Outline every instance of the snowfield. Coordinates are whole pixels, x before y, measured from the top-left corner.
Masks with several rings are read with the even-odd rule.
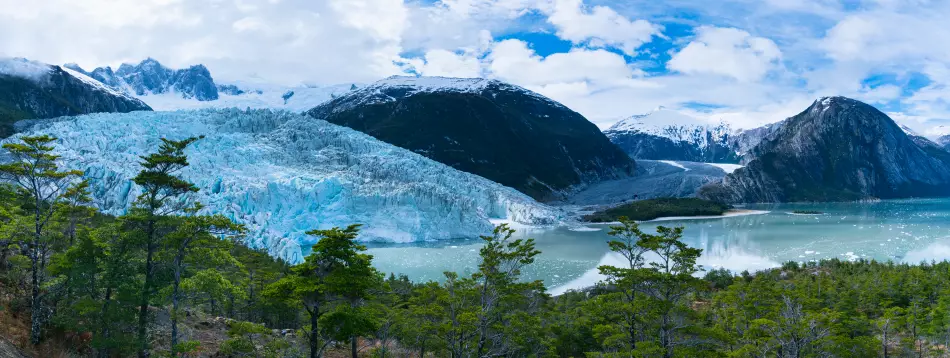
[[[191,98],[183,98],[182,94],[172,90],[161,94],[148,94],[136,97],[146,103],[156,111],[184,110],[210,108],[267,109],[278,109],[296,112],[303,112],[350,91],[353,84],[325,86],[321,87],[315,86],[311,87],[303,86],[289,87],[251,82],[235,82],[229,83],[247,92],[239,95],[232,95],[220,91],[218,100],[208,101],[201,101]],[[290,90],[295,94],[285,100],[281,97]]]
[[[302,261],[301,249],[314,243],[316,238],[305,235],[308,230],[329,228],[357,223],[363,224],[360,240],[403,242],[475,237],[491,232],[493,219],[529,225],[555,225],[563,221],[563,211],[536,202],[524,194],[477,176],[462,172],[406,150],[379,141],[362,133],[297,114],[267,110],[208,110],[165,112],[137,112],[125,114],[96,114],[19,124],[25,135],[49,134],[59,138],[55,146],[64,168],[83,170],[91,183],[96,206],[108,214],[123,214],[141,191],[130,180],[139,170],[139,156],[155,151],[162,137],[177,139],[206,135],[187,150],[191,165],[180,174],[201,188],[194,198],[206,205],[206,212],[223,214],[248,227],[247,243],[291,262]]]

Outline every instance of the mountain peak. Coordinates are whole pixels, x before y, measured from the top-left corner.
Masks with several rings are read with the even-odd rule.
[[[847,97],[841,96],[825,96],[821,97],[814,102],[813,107],[819,108],[823,108],[857,106],[871,106],[867,104],[858,100]]]

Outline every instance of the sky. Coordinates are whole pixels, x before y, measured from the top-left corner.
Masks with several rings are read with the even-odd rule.
[[[558,100],[603,128],[624,117],[664,107],[731,124],[735,128],[751,128],[798,114],[820,96],[842,95],[868,102],[924,135],[950,134],[950,28],[944,24],[950,13],[950,1],[910,0],[264,0],[0,0],[0,56],[22,57],[54,64],[77,63],[85,68],[138,62],[150,56],[173,68],[201,63],[208,67],[218,82],[238,80],[293,84],[367,83],[393,75],[413,75],[493,78],[522,86]]]

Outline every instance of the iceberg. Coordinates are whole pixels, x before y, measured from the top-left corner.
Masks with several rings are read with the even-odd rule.
[[[481,177],[456,170],[412,152],[387,144],[360,132],[295,113],[268,110],[205,109],[193,111],[94,114],[48,120],[20,122],[18,126],[24,135],[48,134],[58,138],[55,147],[63,168],[82,170],[90,181],[95,204],[102,212],[118,215],[127,211],[141,190],[130,181],[140,169],[140,157],[158,149],[161,137],[177,140],[197,136],[206,136],[187,149],[190,165],[179,174],[201,188],[192,198],[205,205],[205,213],[219,213],[247,226],[248,234],[244,240],[250,247],[267,249],[269,253],[293,263],[302,261],[301,247],[308,247],[317,240],[304,232],[363,223],[360,240],[396,242],[426,241],[476,237],[491,232],[495,220],[531,225],[557,225],[566,218],[561,210],[539,203],[524,194]]]

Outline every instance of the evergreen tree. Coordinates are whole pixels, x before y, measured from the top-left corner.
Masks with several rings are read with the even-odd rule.
[[[27,205],[32,214],[33,228],[30,238],[26,243],[28,256],[31,266],[31,291],[30,304],[31,318],[30,341],[35,345],[40,343],[42,336],[42,329],[50,313],[44,302],[45,294],[40,290],[46,279],[46,268],[50,247],[53,243],[53,237],[46,232],[46,228],[55,213],[59,203],[64,200],[71,184],[78,177],[83,174],[79,171],[61,171],[55,162],[59,157],[51,153],[55,150],[51,144],[56,138],[44,135],[20,137],[18,143],[7,143],[2,146],[12,156],[12,161],[6,164],[0,164],[0,178],[16,185],[28,201]]]
[[[143,358],[149,356],[149,342],[147,334],[148,314],[148,307],[156,290],[155,277],[156,266],[155,257],[164,236],[173,231],[175,222],[174,215],[180,214],[192,206],[182,196],[199,190],[193,184],[177,176],[178,172],[189,165],[184,151],[187,146],[200,138],[192,138],[176,141],[163,138],[158,152],[141,157],[143,170],[132,180],[143,189],[135,203],[125,218],[126,222],[139,231],[145,256],[137,330],[138,340],[138,357]]]
[[[352,308],[351,302],[355,299],[368,297],[372,289],[377,285],[380,278],[378,273],[371,265],[372,256],[362,253],[366,247],[355,242],[358,232],[359,225],[352,225],[344,229],[314,230],[307,233],[319,238],[304,262],[293,267],[290,275],[267,287],[267,296],[276,299],[291,299],[301,304],[309,316],[310,327],[307,333],[311,358],[322,357],[328,345],[335,341],[351,339],[353,335],[371,329],[367,316],[360,310]]]
[[[179,340],[178,325],[182,295],[180,287],[185,270],[189,267],[189,261],[199,261],[206,265],[214,265],[235,264],[236,262],[230,254],[230,244],[223,237],[227,236],[232,238],[244,231],[243,226],[236,224],[226,217],[219,215],[196,215],[183,218],[175,231],[169,234],[166,240],[166,247],[171,248],[173,277],[171,298],[172,302],[171,321],[171,356],[176,356]],[[192,208],[185,211],[193,214],[202,208],[198,203]]]

